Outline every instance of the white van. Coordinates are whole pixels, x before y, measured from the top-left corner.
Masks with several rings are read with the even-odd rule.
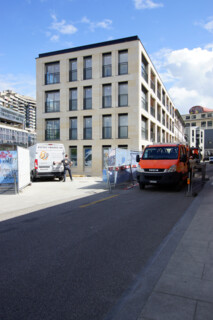
[[[51,143],[38,143],[28,148],[30,149],[29,150],[30,154],[30,171],[31,181],[35,181],[37,178],[46,177],[56,177],[60,179],[58,180],[62,180],[63,178],[64,167],[63,164],[53,164],[53,162],[60,162],[63,158],[64,160],[65,153],[65,149],[63,144]]]

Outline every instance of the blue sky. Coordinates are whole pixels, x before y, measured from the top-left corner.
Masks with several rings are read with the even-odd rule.
[[[213,109],[213,0],[110,0],[106,1],[97,0],[2,0],[1,8],[0,33],[1,37],[0,56],[0,91],[10,89],[22,94],[36,97],[36,57],[41,53],[131,36],[138,35],[162,79],[175,105],[181,113],[188,113],[189,108],[194,105],[202,105]]]

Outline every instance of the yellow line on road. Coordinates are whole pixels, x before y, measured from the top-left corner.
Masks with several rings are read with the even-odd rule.
[[[118,196],[118,195],[119,194],[115,195],[101,199],[87,204],[83,205],[80,206],[80,208],[88,207],[89,206],[102,202]]]

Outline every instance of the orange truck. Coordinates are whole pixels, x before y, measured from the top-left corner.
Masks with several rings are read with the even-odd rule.
[[[189,154],[188,149],[185,145],[181,144],[156,144],[152,145],[148,145],[145,149],[140,159],[139,155],[135,158],[138,163],[137,172],[136,176],[140,187],[140,189],[144,189],[146,185],[172,185],[177,186],[181,185],[183,181],[187,179],[188,175],[189,167]]]

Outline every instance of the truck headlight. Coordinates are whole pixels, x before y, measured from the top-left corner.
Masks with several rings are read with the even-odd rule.
[[[169,169],[168,168],[166,172],[171,172],[169,173],[173,172],[176,172],[177,168],[177,166],[176,165],[172,165]]]
[[[142,168],[141,168],[138,164],[137,171],[142,173],[143,171],[144,173],[144,169]]]

